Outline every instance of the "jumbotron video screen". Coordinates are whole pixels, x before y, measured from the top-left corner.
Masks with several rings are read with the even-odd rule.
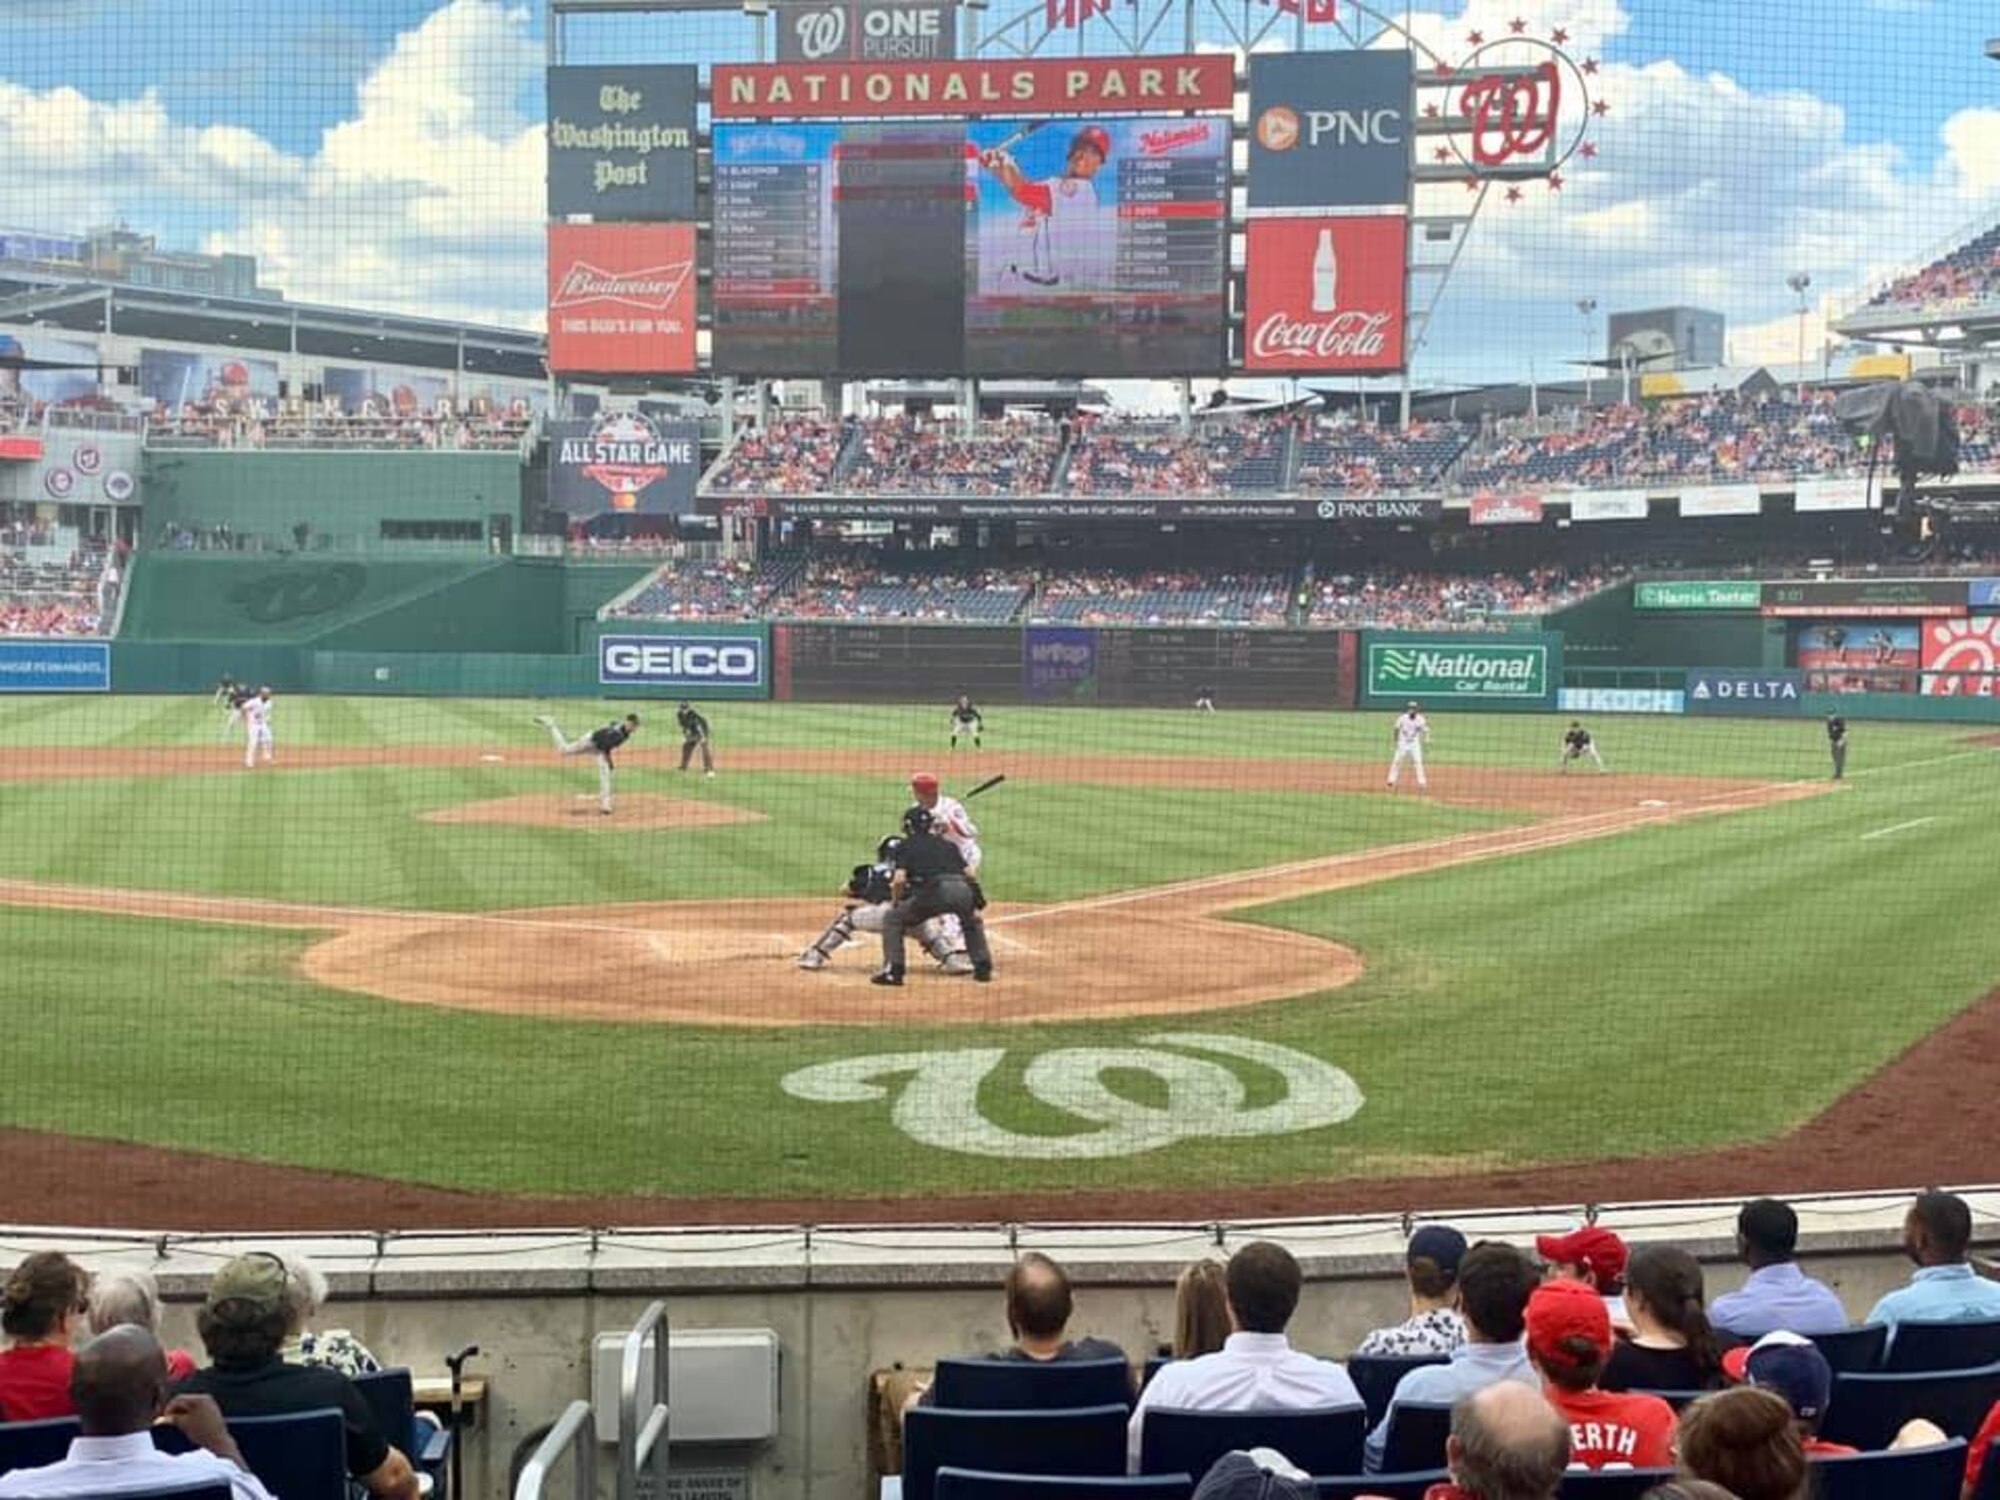
[[[714,361],[721,372],[776,375],[1162,376],[1219,369],[1225,359],[1229,124],[1220,117],[716,125],[714,132]]]

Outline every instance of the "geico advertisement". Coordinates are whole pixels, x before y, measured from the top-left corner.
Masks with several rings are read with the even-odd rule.
[[[644,685],[687,689],[762,686],[764,679],[765,643],[760,636],[721,636],[630,635],[600,638],[600,682],[605,685]]]

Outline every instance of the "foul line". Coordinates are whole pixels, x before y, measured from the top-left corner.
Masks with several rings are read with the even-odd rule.
[[[1878,829],[1858,836],[1860,841],[1869,841],[1936,822],[1938,818],[1934,815],[1915,819]]]

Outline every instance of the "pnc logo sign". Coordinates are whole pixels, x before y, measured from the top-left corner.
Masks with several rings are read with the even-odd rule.
[[[1405,117],[1401,108],[1315,109],[1301,113],[1285,105],[1275,105],[1261,112],[1255,126],[1255,138],[1264,149],[1282,153],[1302,144],[1310,150],[1325,145],[1333,148],[1401,145],[1405,138]]]
[[[761,686],[764,680],[765,642],[761,636],[708,636],[641,635],[637,636],[607,636],[600,638],[600,683],[604,685],[643,685],[674,689]]]

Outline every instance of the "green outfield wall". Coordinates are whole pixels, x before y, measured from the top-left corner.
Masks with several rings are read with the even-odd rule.
[[[499,520],[518,531],[522,521],[522,464],[515,452],[356,451],[352,452],[210,449],[160,449],[147,451],[142,468],[146,534],[150,541],[170,527],[202,533],[226,526],[235,537],[290,541],[298,524],[307,524],[314,539],[367,548],[412,527],[478,528],[471,540],[492,538]]]

